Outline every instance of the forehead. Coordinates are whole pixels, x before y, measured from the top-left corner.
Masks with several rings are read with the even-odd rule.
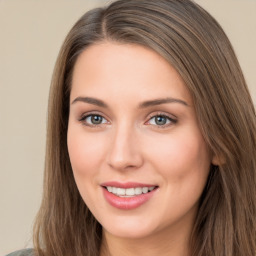
[[[121,44],[110,42],[104,42],[92,45],[82,52],[78,58],[74,68],[72,82],[71,93],[71,97],[81,96],[77,94],[96,94],[103,97],[106,94],[113,97],[129,96],[129,95],[139,97],[143,100],[143,96],[154,97],[163,97],[167,94],[172,97],[179,97],[191,102],[190,95],[183,80],[175,69],[162,57],[154,51],[139,45]]]

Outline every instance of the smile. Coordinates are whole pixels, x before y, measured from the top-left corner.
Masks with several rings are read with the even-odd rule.
[[[108,191],[109,192],[119,197],[132,197],[137,196],[143,194],[149,193],[150,192],[156,188],[155,186],[147,187],[142,187],[128,188],[124,188],[108,186],[106,188]]]
[[[159,186],[151,184],[145,184],[134,182],[121,183],[119,182],[108,182],[101,184],[103,190],[103,194],[105,199],[109,204],[115,208],[122,210],[131,210],[137,208],[141,206],[150,200],[159,189]]]

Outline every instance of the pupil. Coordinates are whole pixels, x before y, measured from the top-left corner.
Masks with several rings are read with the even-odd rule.
[[[102,121],[102,117],[95,115],[93,115],[92,118],[92,123],[95,124],[100,124]]]
[[[161,116],[159,116],[155,118],[156,124],[161,125],[162,125],[166,124],[166,118]]]

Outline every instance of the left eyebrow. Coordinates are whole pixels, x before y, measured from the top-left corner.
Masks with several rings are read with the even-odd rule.
[[[71,104],[73,104],[77,102],[82,102],[91,104],[99,106],[99,107],[108,108],[107,104],[102,101],[102,100],[90,97],[78,97],[74,99]]]
[[[167,97],[169,98],[164,98],[151,100],[143,102],[139,104],[139,108],[147,108],[147,107],[159,105],[169,103],[177,103],[181,104],[185,106],[189,106],[188,103],[182,100],[174,98],[171,98]]]

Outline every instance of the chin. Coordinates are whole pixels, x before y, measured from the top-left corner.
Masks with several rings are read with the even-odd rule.
[[[140,219],[133,218],[129,218],[125,217],[124,219],[119,221],[118,218],[114,218],[116,219],[112,221],[111,222],[109,218],[108,221],[101,226],[103,226],[103,230],[115,237],[130,239],[136,239],[143,238],[149,236],[155,232],[156,232],[157,227],[152,224],[155,222],[149,221],[143,221]]]
[[[151,235],[152,233],[153,235],[153,231],[148,229],[134,228],[133,229],[129,228],[123,228],[117,227],[115,228],[111,227],[111,229],[107,230],[106,231],[113,236],[116,237],[128,239],[142,239]]]

